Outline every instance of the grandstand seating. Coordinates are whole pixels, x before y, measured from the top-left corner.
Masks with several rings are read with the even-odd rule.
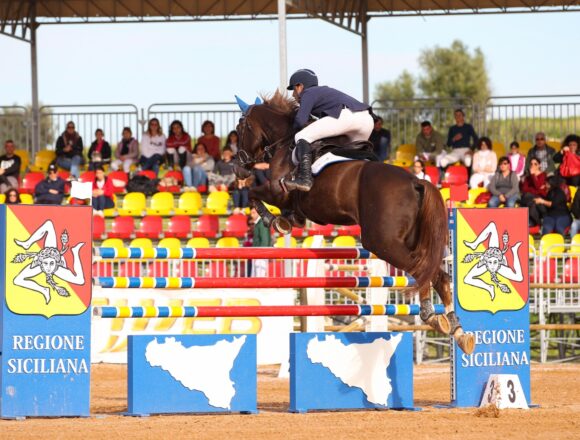
[[[284,247],[296,248],[297,246],[297,239],[291,236],[289,238],[289,246],[286,246],[286,238],[285,236],[281,236],[276,239],[276,240],[273,246],[277,248],[286,248]]]
[[[221,215],[226,215],[228,211],[228,205],[230,198],[229,193],[224,191],[216,191],[209,194],[206,201],[206,207],[202,209],[204,214]]]
[[[79,181],[85,183],[92,182],[90,183],[94,182],[95,178],[95,172],[93,171],[85,171],[81,173],[79,177]]]
[[[431,165],[426,165],[425,168],[425,174],[427,174],[431,180],[431,181],[434,185],[438,185],[440,178],[440,174],[439,169],[437,166]]]
[[[305,238],[302,243],[302,248],[309,248],[313,247],[313,243],[315,238],[315,236],[309,236]],[[316,247],[326,247],[327,244],[325,239],[323,239],[321,245]]]
[[[115,216],[116,214],[117,199],[115,194],[112,195],[113,202],[114,204],[112,208],[106,209],[103,211],[104,217],[110,218],[111,217]]]
[[[332,247],[345,247],[349,248],[356,247],[357,245],[357,241],[354,237],[345,235],[343,236],[338,236],[333,239],[332,243]]]
[[[112,180],[113,190],[114,193],[121,193],[125,192],[126,187],[128,183],[128,174],[123,171],[113,171],[108,174],[108,179]]]
[[[92,221],[92,230],[93,240],[98,241],[103,240],[106,236],[106,231],[104,218],[98,215],[94,215]]]
[[[219,217],[215,215],[204,214],[197,219],[196,226],[193,232],[193,237],[199,237],[216,238],[219,233]]]
[[[553,148],[557,151],[560,151],[561,147],[561,142],[556,140],[547,140],[546,143],[549,146]]]
[[[204,237],[194,237],[190,239],[189,239],[187,243],[187,247],[198,248],[210,248],[211,246],[208,238]]]
[[[132,193],[128,193],[123,199],[122,204],[122,208],[119,208],[118,211],[119,215],[124,216],[143,216],[146,211],[146,196],[142,193],[134,192]]]
[[[187,192],[180,195],[178,202],[178,206],[174,210],[175,214],[180,215],[199,215],[203,204],[201,196],[198,192]]]
[[[30,171],[43,172],[43,173],[47,171],[50,164],[55,160],[56,156],[56,152],[52,150],[42,150],[35,153],[34,163],[29,166]]]
[[[454,166],[449,166],[446,170],[442,184],[443,187],[449,187],[455,185],[460,185],[467,184],[468,180],[468,170],[465,166],[461,165],[452,165]]]
[[[112,238],[130,239],[135,237],[135,230],[134,221],[132,217],[124,217],[120,216],[113,219],[112,225],[110,230],[107,235]]]
[[[21,204],[30,205],[34,204],[34,199],[32,195],[30,194],[20,194],[20,196]]]
[[[334,231],[334,226],[333,224],[321,225],[314,223],[313,222],[309,228],[307,228],[307,234],[311,236],[316,235],[322,235],[326,237],[329,237],[337,234]]]
[[[519,141],[520,148],[519,149],[520,153],[524,155],[527,155],[528,152],[533,146],[532,142],[528,141]]]
[[[139,223],[139,227],[135,232],[135,236],[139,238],[144,238],[157,239],[163,237],[163,224],[161,216],[153,215],[146,215]]]
[[[178,215],[171,217],[167,228],[164,233],[165,237],[185,238],[189,238],[192,236],[191,219],[189,216],[183,215]]]
[[[540,242],[541,256],[544,257],[548,255],[548,253],[552,254],[557,253],[561,253],[565,252],[564,243],[564,238],[562,235],[555,233],[548,233],[550,234],[545,234],[541,237]]]
[[[223,237],[233,237],[244,238],[248,231],[248,221],[247,217],[243,214],[234,214],[229,216],[226,222],[225,228],[222,232]]]
[[[30,164],[30,158],[29,154],[27,150],[18,149],[14,149],[14,154],[18,156],[21,160],[21,164],[20,171],[23,172],[27,170]]]
[[[137,175],[142,176],[144,176],[152,180],[158,179],[157,178],[157,176],[155,172],[151,170],[142,170],[138,172]]]
[[[496,141],[492,141],[492,150],[495,152],[498,159],[501,157],[507,155],[505,145],[501,142]]]
[[[34,194],[34,191],[37,184],[45,178],[45,174],[41,172],[28,172],[24,177],[21,185],[19,189],[20,194],[24,193],[27,194]]]
[[[483,193],[487,192],[487,189],[482,187],[479,187],[475,188],[469,189],[468,194],[468,199],[466,203],[465,204],[466,207],[483,208],[487,207],[487,203],[479,204],[476,203],[476,200],[479,195]]]
[[[5,203],[6,197],[6,195],[4,194],[0,194],[0,204],[1,204]]]
[[[361,234],[361,230],[360,225],[345,225],[343,226],[339,226],[336,232],[340,236],[360,236]]]
[[[221,237],[216,243],[216,247],[219,248],[226,248],[239,247],[240,245],[239,240],[235,237]]]
[[[305,229],[303,228],[296,227],[292,227],[291,234],[291,236],[297,238],[301,238],[305,236],[306,234]]]
[[[101,247],[109,247],[118,249],[124,247],[124,243],[122,239],[116,238],[107,238],[101,243]]]
[[[146,209],[147,215],[153,215],[168,216],[173,214],[174,206],[174,198],[172,193],[168,192],[160,192],[153,195],[150,200],[150,207]]]
[[[153,243],[151,239],[147,238],[136,238],[132,240],[131,241],[129,246],[131,247],[144,248],[153,248]]]
[[[178,193],[181,191],[181,187],[183,183],[183,174],[179,171],[169,170],[171,171],[166,172],[158,186],[158,190],[163,192]],[[173,185],[169,185],[163,184],[168,182],[169,179],[174,179],[177,184]]]

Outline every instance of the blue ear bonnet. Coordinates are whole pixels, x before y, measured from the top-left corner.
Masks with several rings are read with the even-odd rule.
[[[239,96],[235,95],[236,100],[243,114],[245,114],[249,108],[251,106],[242,100]],[[263,101],[258,97],[257,96],[253,105],[259,105],[263,103]]]

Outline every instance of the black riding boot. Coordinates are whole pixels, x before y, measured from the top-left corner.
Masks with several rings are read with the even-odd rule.
[[[307,192],[310,191],[313,184],[313,178],[311,169],[312,163],[311,144],[301,138],[296,145],[296,151],[297,159],[299,160],[298,169],[293,179],[284,183],[289,191],[296,190]]]

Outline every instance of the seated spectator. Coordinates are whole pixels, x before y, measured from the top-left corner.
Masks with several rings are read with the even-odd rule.
[[[235,214],[241,212],[242,209],[249,207],[249,189],[252,185],[253,177],[249,177],[251,178],[240,180],[236,180],[234,183],[234,187],[232,191],[233,207],[233,213]]]
[[[132,135],[132,131],[130,127],[124,127],[123,129],[121,142],[120,140],[115,151],[115,155],[116,159],[111,163],[111,168],[116,171],[122,166],[125,173],[129,173],[132,165],[138,163],[139,153],[139,145],[137,140]]]
[[[220,160],[220,139],[215,134],[215,124],[211,121],[207,120],[202,123],[202,136],[198,137],[197,143],[202,143],[206,148],[206,150],[211,157],[216,161]]]
[[[571,225],[572,221],[567,204],[566,196],[561,187],[561,178],[558,176],[550,176],[547,181],[548,192],[546,197],[539,197],[535,199],[535,204],[546,206],[546,213],[543,218],[542,231],[542,235],[554,232],[564,235],[566,231]]]
[[[259,162],[254,164],[253,171],[255,178],[254,185],[257,186],[265,185],[270,179],[269,163],[265,162]]]
[[[580,232],[580,191],[577,191],[572,202],[571,207],[571,212],[574,218],[570,228],[570,237],[573,237]]]
[[[234,171],[234,167],[233,154],[231,149],[225,148],[222,153],[222,159],[215,163],[214,170],[208,174],[209,190],[211,192],[218,190],[224,191],[228,191],[235,181],[236,177]]]
[[[35,188],[35,204],[50,204],[61,205],[63,200],[65,189],[65,182],[62,178],[58,176],[57,169],[57,165],[52,164],[48,167],[47,178],[39,182]]]
[[[0,192],[4,193],[10,188],[19,188],[19,180],[21,164],[21,159],[18,155],[14,154],[15,148],[15,143],[11,140],[7,140],[5,143],[5,154],[0,157]]]
[[[487,137],[481,137],[477,143],[478,150],[473,154],[472,173],[469,183],[470,188],[475,188],[480,186],[487,187],[491,178],[495,173],[497,166],[497,158],[496,154],[492,149],[492,141]]]
[[[495,208],[502,204],[503,204],[507,207],[514,207],[519,197],[519,180],[516,174],[511,171],[509,159],[505,156],[502,156],[499,160],[497,172],[492,177],[488,186],[488,190],[493,194],[488,203],[488,207]]]
[[[416,138],[416,150],[418,159],[431,162],[440,167],[440,163],[441,155],[444,151],[445,143],[444,137],[437,131],[433,128],[430,121],[423,121],[421,124],[421,131]]]
[[[447,153],[440,158],[440,166],[444,168],[460,160],[467,167],[471,167],[472,157],[472,149],[477,143],[478,137],[472,125],[465,122],[465,112],[461,109],[457,109],[454,113],[456,124],[450,127],[448,133],[447,145],[451,148],[451,152]]]
[[[113,192],[113,183],[106,177],[102,165],[95,168],[95,180],[93,181],[92,202],[93,209],[97,215],[103,216],[103,210],[112,208],[114,207]]]
[[[74,122],[70,121],[66,124],[66,129],[58,138],[56,144],[56,165],[61,168],[68,170],[73,177],[78,179],[80,172],[80,166],[84,163],[83,152],[83,142],[82,138],[76,130]]]
[[[525,164],[526,160],[525,156],[519,152],[519,143],[515,141],[510,143],[510,152],[508,156],[510,161],[511,170],[516,173],[517,177],[521,179],[524,174],[526,170]]]
[[[555,163],[560,163],[558,170],[558,174],[565,180],[566,184],[577,187],[580,183],[580,153],[578,150],[580,139],[577,135],[567,135],[563,142],[561,150],[554,155],[553,159]]]
[[[538,159],[533,158],[530,162],[530,169],[526,174],[521,184],[521,194],[520,207],[528,207],[529,217],[529,226],[531,227],[540,225],[541,219],[546,214],[546,206],[535,203],[535,199],[539,197],[545,198],[548,192],[547,181],[547,174],[541,171]]]
[[[104,140],[104,133],[102,129],[96,129],[95,134],[96,140],[92,143],[88,153],[89,163],[89,170],[95,170],[97,167],[109,164],[111,160],[111,148],[108,142]]]
[[[382,162],[389,159],[390,155],[391,143],[391,134],[389,130],[383,128],[383,120],[381,117],[377,117],[374,123],[374,127],[368,140],[373,144],[373,152],[379,159]]]
[[[149,121],[147,131],[143,134],[141,144],[141,156],[139,162],[142,170],[152,170],[157,174],[161,164],[164,160],[165,152],[166,137],[162,132],[158,118],[154,118]]]
[[[4,193],[5,195],[5,204],[19,204],[22,202],[21,201],[18,190],[14,188],[10,188]]]
[[[225,147],[229,147],[232,151],[235,157],[238,151],[239,136],[237,132],[237,131],[234,130],[229,133],[227,138],[226,141]]]
[[[415,160],[414,163],[412,173],[419,179],[426,180],[430,182],[431,182],[431,180],[430,176],[425,173],[425,166],[423,161],[421,160]]]
[[[187,156],[192,153],[191,137],[188,133],[184,131],[182,121],[176,120],[171,123],[168,137],[166,143],[167,162],[170,169],[175,169],[175,163],[178,162],[180,169],[184,168],[187,162]]]
[[[549,176],[555,173],[555,164],[553,158],[555,151],[554,149],[546,144],[546,135],[542,132],[538,132],[535,136],[535,146],[529,150],[526,159],[526,170],[529,170],[531,158],[536,158],[539,160],[541,171],[545,172]]]
[[[182,171],[184,179],[185,191],[192,190],[202,185],[207,185],[207,174],[213,170],[215,164],[214,160],[207,152],[205,145],[201,143],[198,143],[195,148],[187,164]]]

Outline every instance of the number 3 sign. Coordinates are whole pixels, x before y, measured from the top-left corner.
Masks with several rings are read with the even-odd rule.
[[[494,405],[499,409],[513,408],[528,409],[528,407],[518,375],[514,374],[496,374],[489,377],[481,402],[480,407],[484,407],[490,405]]]

